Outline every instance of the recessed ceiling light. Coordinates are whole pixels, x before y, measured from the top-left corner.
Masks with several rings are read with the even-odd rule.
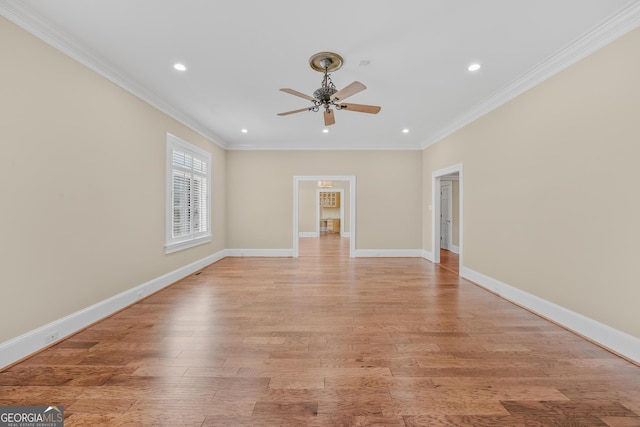
[[[474,63],[470,65],[469,64],[468,70],[471,71],[478,71],[481,67],[482,66],[478,63]]]
[[[323,129],[323,131],[322,132],[326,134],[327,133],[329,133],[329,130],[327,129]]]
[[[402,133],[409,133],[409,129],[406,128],[402,130]]]
[[[248,130],[246,129],[242,129],[241,132],[244,133],[248,133]]]
[[[186,71],[186,69],[187,69],[185,65],[180,63],[175,63],[173,68],[179,71]]]

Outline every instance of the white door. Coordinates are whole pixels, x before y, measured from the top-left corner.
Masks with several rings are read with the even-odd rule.
[[[452,226],[452,185],[451,181],[441,181],[441,205],[440,244],[441,248],[444,249],[450,250],[451,246]]]

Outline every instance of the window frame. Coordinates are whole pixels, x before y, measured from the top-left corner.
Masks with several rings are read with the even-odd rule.
[[[167,132],[166,151],[166,168],[165,173],[166,179],[165,244],[164,249],[166,254],[172,253],[207,243],[212,241],[211,206],[211,172],[212,158],[211,153],[181,139]],[[173,237],[174,193],[174,186],[173,175],[175,170],[184,172],[184,169],[174,167],[173,160],[174,151],[182,152],[190,155],[206,164],[206,175],[205,179],[206,187],[206,215],[207,219],[206,230],[197,232],[193,231],[193,221],[190,219],[191,229],[188,236]]]

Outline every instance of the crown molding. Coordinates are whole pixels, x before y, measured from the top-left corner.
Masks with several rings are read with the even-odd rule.
[[[630,31],[640,26],[640,1],[635,0],[624,9],[581,37],[556,54],[539,64],[522,76],[489,97],[415,147],[379,147],[373,149],[382,150],[422,150],[439,141],[518,96]],[[11,2],[0,0],[0,14],[14,23],[135,96],[205,137],[213,143],[226,150],[283,150],[300,149],[283,144],[267,147],[235,146],[227,143],[203,124],[195,120],[188,114],[175,108],[156,93],[150,90],[123,71],[112,66],[81,43],[49,23],[30,7],[22,2]],[[341,149],[358,150],[356,149],[370,150],[371,148],[342,147]],[[316,147],[308,150],[328,149]]]
[[[160,96],[139,83],[131,76],[119,69],[110,65],[105,60],[94,53],[86,46],[76,40],[60,29],[53,26],[34,10],[22,2],[9,2],[0,0],[0,15],[7,19],[88,68],[144,101],[165,114],[193,130],[223,149],[228,149],[227,144],[218,136],[213,133],[205,126],[193,119],[187,114],[173,107]]]
[[[350,145],[346,143],[327,144],[323,145],[319,144],[314,146],[310,145],[301,146],[294,143],[286,143],[282,144],[248,145],[241,144],[237,145],[229,145],[226,149],[230,151],[423,151],[419,145],[404,146],[395,146],[389,145],[373,147],[364,147],[357,145]]]
[[[424,149],[436,143],[460,129],[513,99],[605,46],[618,38],[640,26],[640,1],[635,0],[625,8],[582,36],[554,55],[539,64],[522,76],[492,95],[452,122],[421,144],[421,148]]]

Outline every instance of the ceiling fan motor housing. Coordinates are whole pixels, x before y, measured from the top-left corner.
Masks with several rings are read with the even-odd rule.
[[[331,96],[337,92],[337,88],[328,86],[326,87],[322,87],[313,92],[313,96],[319,101],[323,103],[325,103],[330,102],[331,98]]]

